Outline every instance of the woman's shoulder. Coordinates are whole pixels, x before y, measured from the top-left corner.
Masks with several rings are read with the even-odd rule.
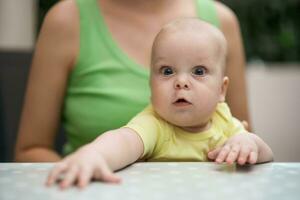
[[[79,50],[79,15],[76,4],[75,0],[65,0],[59,2],[52,7],[45,16],[43,24],[40,32],[40,36],[43,40],[43,47],[51,48],[53,45],[51,44],[56,44],[56,51],[60,52],[60,56],[69,63],[67,68],[72,69],[73,65],[77,58]]]
[[[48,12],[45,17],[44,21],[43,26],[47,26],[48,30],[51,29],[49,30],[57,31],[61,33],[68,33],[68,35],[78,31],[79,19],[79,14],[75,0],[65,0],[59,2],[52,7]]]
[[[222,28],[224,28],[228,29],[233,28],[237,26],[238,26],[238,20],[234,12],[227,6],[221,2],[217,1],[215,1],[215,6],[217,14],[221,23]]]

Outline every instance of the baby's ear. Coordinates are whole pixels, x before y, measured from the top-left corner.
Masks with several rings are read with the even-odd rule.
[[[227,90],[229,83],[229,78],[226,76],[224,76],[222,81],[221,90],[219,101],[221,104],[221,102],[225,102],[225,101]]]

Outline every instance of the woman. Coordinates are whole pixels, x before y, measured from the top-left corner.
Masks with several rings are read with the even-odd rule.
[[[238,22],[235,16],[227,7],[220,3],[208,0],[155,0],[151,1],[135,0],[66,0],[59,3],[50,10],[46,17],[37,42],[29,79],[16,147],[16,160],[29,162],[56,161],[61,160],[61,155],[54,151],[54,141],[58,128],[62,120],[67,136],[68,142],[65,146],[64,153],[70,153],[84,144],[91,141],[105,131],[120,127],[149,103],[148,68],[150,61],[150,50],[154,37],[163,25],[170,21],[180,17],[199,17],[214,24],[220,28],[228,41],[229,47],[227,62],[227,74],[231,81],[228,92],[227,101],[231,108],[234,115],[241,120],[249,121],[247,107],[247,101],[245,88],[244,59],[243,50]]]

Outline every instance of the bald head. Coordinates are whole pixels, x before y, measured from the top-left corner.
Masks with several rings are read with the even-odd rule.
[[[165,25],[160,31],[155,38],[152,48],[151,62],[153,63],[153,60],[155,56],[156,50],[158,48],[161,41],[175,34],[179,34],[185,37],[190,37],[197,36],[196,39],[206,40],[210,40],[215,47],[216,59],[218,59],[221,68],[224,75],[225,69],[225,63],[227,51],[227,43],[225,38],[223,34],[219,29],[212,25],[197,18],[183,18],[171,22]],[[191,41],[196,43],[198,41]]]

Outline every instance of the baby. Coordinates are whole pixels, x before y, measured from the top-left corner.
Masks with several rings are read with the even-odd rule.
[[[52,185],[64,174],[59,186],[64,189],[75,183],[80,187],[86,186],[92,178],[108,182],[118,183],[122,180],[113,172],[139,160],[146,161],[204,161],[213,160],[218,163],[226,162],[230,164],[236,162],[241,165],[248,163],[252,164],[270,161],[273,159],[273,153],[267,144],[256,135],[247,132],[239,121],[232,117],[229,109],[225,102],[226,91],[229,83],[228,77],[224,76],[226,55],[226,41],[222,33],[212,25],[195,18],[186,18],[169,23],[159,32],[154,41],[152,49],[150,82],[151,88],[151,104],[135,117],[124,127],[104,133],[91,143],[86,145],[57,164],[51,171],[47,180],[47,185]]]

